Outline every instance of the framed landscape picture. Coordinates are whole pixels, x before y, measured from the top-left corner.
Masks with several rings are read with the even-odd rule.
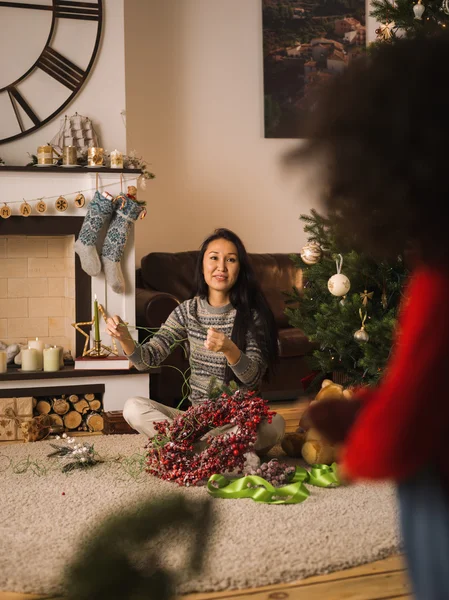
[[[265,138],[302,138],[302,127],[313,109],[321,87],[331,78],[346,68],[348,64],[363,52],[366,46],[365,7],[365,0],[262,0],[263,10],[264,95]]]

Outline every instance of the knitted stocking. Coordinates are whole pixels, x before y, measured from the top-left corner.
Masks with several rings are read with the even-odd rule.
[[[120,262],[123,255],[127,240],[132,226],[143,210],[143,206],[128,196],[121,195],[116,198],[116,201],[121,203],[111,219],[102,250],[101,258],[107,283],[116,293],[124,293],[125,289],[125,284]]]
[[[110,220],[114,209],[112,196],[106,192],[102,194],[96,191],[92,200],[89,205],[86,215],[77,240],[74,246],[75,251],[79,256],[83,270],[91,276],[95,276],[99,274],[101,270],[101,263],[97,252],[96,245],[99,233],[106,222]]]

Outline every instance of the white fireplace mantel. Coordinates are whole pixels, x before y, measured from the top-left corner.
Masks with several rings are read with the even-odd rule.
[[[114,196],[122,191],[126,193],[128,185],[136,185],[137,175],[129,170],[106,170],[96,169],[95,172],[87,168],[35,167],[16,171],[9,167],[7,169],[0,167],[0,207],[5,201],[11,209],[13,215],[20,215],[19,206],[25,199],[32,207],[32,215],[41,218],[48,218],[52,216],[64,217],[85,216],[90,201],[94,195],[97,183],[100,191],[107,191]],[[103,272],[92,278],[91,303],[95,294],[109,315],[119,315],[129,324],[132,336],[137,340],[137,331],[135,327],[135,262],[134,231],[131,230],[121,263],[126,285],[125,294],[117,294],[107,285]],[[68,209],[60,213],[55,207],[55,202],[59,196],[63,196],[69,203]],[[47,205],[47,212],[40,216],[33,207],[40,198],[44,199]],[[86,205],[80,209],[75,206],[74,198],[80,192],[86,197]],[[8,219],[0,219],[0,237],[7,234]],[[104,323],[100,329],[104,332]],[[38,229],[35,235],[39,235]]]

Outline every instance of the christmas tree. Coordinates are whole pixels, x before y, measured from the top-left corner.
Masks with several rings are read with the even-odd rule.
[[[289,298],[291,305],[286,311],[291,325],[300,328],[318,346],[310,358],[310,368],[317,372],[314,387],[324,378],[340,379],[336,372],[343,376],[345,385],[367,385],[375,383],[382,375],[391,351],[395,326],[407,271],[402,256],[391,262],[379,262],[368,256],[353,251],[343,252],[337,243],[332,221],[312,210],[310,215],[301,215],[301,220],[305,222],[304,230],[308,236],[308,242],[301,251],[301,255],[292,255],[292,259],[303,272],[303,289],[294,291]],[[347,292],[348,282],[351,288]]]
[[[379,40],[393,41],[404,35],[409,37],[416,36],[431,36],[449,27],[449,0],[417,0],[413,3],[408,0],[371,0],[371,15],[381,24],[376,31]]]

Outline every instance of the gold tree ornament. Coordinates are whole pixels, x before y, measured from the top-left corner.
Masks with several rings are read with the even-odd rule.
[[[26,202],[28,201],[24,201],[20,206],[20,209],[19,209],[22,216],[26,217],[30,216],[31,212],[32,212],[31,205]]]
[[[0,209],[0,216],[4,219],[6,219],[10,217],[11,215],[11,210],[7,204],[5,202],[4,204]]]
[[[322,256],[322,249],[319,243],[313,241],[306,244],[302,249],[300,255],[303,262],[309,265],[317,264],[321,260]]]
[[[68,207],[68,203],[66,199],[62,196],[58,196],[60,197],[55,201],[55,208],[60,212],[64,212]]]
[[[380,25],[378,29],[376,29],[377,38],[386,41],[391,39],[393,35],[393,30],[396,26],[395,22],[393,20],[392,22],[381,24]]]
[[[42,199],[40,199],[36,204],[35,208],[38,213],[45,213],[47,209],[47,206],[44,200]]]
[[[74,203],[77,208],[82,208],[85,204],[85,198],[83,194],[79,192],[75,198]]]
[[[365,289],[363,293],[360,293],[360,297],[362,300],[362,305],[366,307],[368,303],[369,300],[372,300],[374,293],[375,292],[370,292],[368,293]]]

